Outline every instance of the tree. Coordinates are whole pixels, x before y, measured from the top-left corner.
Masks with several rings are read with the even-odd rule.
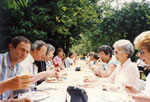
[[[100,32],[102,32],[100,28],[101,24],[102,23],[104,18],[112,14],[112,10],[109,2],[111,1],[108,0],[104,0],[106,1],[99,1],[99,2],[92,5],[94,10],[95,11],[92,11],[93,14],[91,15],[96,15],[95,16],[94,20],[90,14],[89,16],[90,16],[89,18],[91,17],[91,19],[88,19],[87,20],[84,24],[86,26],[82,29],[81,30],[81,35],[80,33],[81,39],[77,40],[77,41],[75,40],[71,49],[71,50],[80,53],[78,54],[88,53],[92,51],[97,51],[97,49],[100,45],[104,44],[104,43],[106,39],[104,41],[103,33]]]
[[[125,6],[120,9],[116,10],[114,10],[113,14],[107,17],[105,17],[100,27],[101,30],[103,34],[103,38],[105,36],[107,42],[111,44],[117,40],[122,39],[127,39],[133,42],[133,41],[138,34],[142,32],[150,29],[150,11],[149,4],[147,3],[137,3],[133,2],[129,4],[125,4]]]
[[[3,22],[2,26],[0,31],[1,31],[3,35],[7,35],[9,38],[13,37],[17,35],[23,35],[27,37],[32,41],[39,39],[41,39],[45,41],[53,44],[56,48],[60,47],[64,48],[67,53],[74,42],[74,40],[80,39],[80,35],[81,33],[87,35],[85,36],[90,36],[91,32],[95,31],[97,27],[97,23],[99,23],[99,20],[95,8],[96,10],[96,0],[81,0],[77,1],[73,0],[39,0],[33,2],[27,7],[23,7],[19,9],[5,9],[5,13],[1,19]],[[7,41],[9,41],[8,38]]]
[[[6,9],[13,9],[11,8],[15,9],[18,9],[26,7],[31,3],[31,0],[1,0],[0,2],[0,6]],[[32,0],[32,2],[35,1],[37,0]]]

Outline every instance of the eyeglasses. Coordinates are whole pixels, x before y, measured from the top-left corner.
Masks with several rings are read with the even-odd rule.
[[[122,51],[113,51],[114,56],[116,53],[116,55],[120,53],[118,52],[124,52]]]
[[[144,51],[142,49],[138,49],[139,54],[142,55],[144,54]]]

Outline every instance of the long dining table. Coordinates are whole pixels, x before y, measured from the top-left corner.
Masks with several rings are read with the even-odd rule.
[[[101,78],[97,78],[90,70],[75,71],[75,69],[73,68],[66,68],[64,71],[60,72],[60,79],[62,80],[52,80],[51,82],[50,77],[48,81],[44,81],[44,82],[37,86],[37,91],[33,92],[33,93],[32,96],[30,91],[30,95],[27,95],[28,93],[25,95],[28,97],[34,100],[34,99],[38,99],[35,101],[40,102],[69,102],[70,98],[71,98],[67,92],[66,90],[68,86],[74,86],[82,88],[85,90],[88,96],[88,102],[134,102],[134,101],[130,95],[128,95],[126,91],[120,86],[106,81]],[[93,79],[96,81],[87,84],[85,81],[85,80],[89,78],[89,79]],[[33,95],[33,94],[37,94],[35,93],[40,93],[37,95]]]

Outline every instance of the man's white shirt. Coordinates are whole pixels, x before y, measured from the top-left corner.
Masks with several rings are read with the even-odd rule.
[[[37,74],[38,72],[38,67],[34,64],[34,60],[32,56],[30,55],[32,54],[28,54],[27,58],[23,61],[20,63],[19,64],[20,69],[19,67],[19,73],[16,74]]]
[[[73,63],[73,60],[68,57],[65,59],[65,64],[66,68],[70,67]]]

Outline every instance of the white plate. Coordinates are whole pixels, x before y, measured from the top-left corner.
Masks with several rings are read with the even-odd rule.
[[[64,79],[60,78],[56,80],[55,78],[47,78],[45,81],[48,83],[62,83],[64,81],[62,80]]]
[[[21,97],[23,97],[21,98],[25,97],[29,98],[34,101],[38,101],[48,98],[50,96],[48,92],[40,91],[33,91],[31,92],[24,93]]]

